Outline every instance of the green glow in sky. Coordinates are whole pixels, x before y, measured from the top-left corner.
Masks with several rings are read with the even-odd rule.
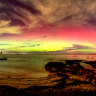
[[[91,49],[77,49],[73,47],[72,46],[72,42],[66,42],[52,41],[54,42],[48,41],[1,41],[0,44],[0,50],[4,52],[10,52],[8,53],[15,52],[41,52],[52,51],[56,51],[63,50],[64,53],[64,50],[67,50],[68,53],[68,49],[72,48],[70,49],[72,49],[71,51],[69,50],[69,52],[73,52],[72,51],[73,50],[74,52],[78,51],[76,52],[80,51],[85,53],[89,52],[93,52],[92,53],[96,51],[96,49],[95,48]],[[92,45],[85,43],[87,44],[83,44],[88,46],[89,45],[92,47],[94,47]]]

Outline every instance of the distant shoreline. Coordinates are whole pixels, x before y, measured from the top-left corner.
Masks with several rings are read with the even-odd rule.
[[[37,53],[33,54],[35,53],[7,53],[9,54],[4,53],[4,54],[1,55],[12,55],[10,54],[15,55],[13,54],[20,55],[28,55],[26,54],[31,55],[96,55],[96,54],[52,54],[40,53],[39,54]]]

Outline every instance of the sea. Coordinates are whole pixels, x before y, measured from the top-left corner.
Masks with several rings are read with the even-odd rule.
[[[10,76],[23,78],[27,77],[25,78],[31,78],[29,77],[36,78],[45,77],[49,74],[45,71],[45,68],[44,68],[47,63],[50,62],[65,62],[65,60],[81,60],[92,61],[96,61],[96,55],[40,55],[24,54],[4,54],[0,57],[7,57],[7,60],[0,60],[0,72],[5,72],[7,75],[10,74]],[[92,69],[92,67],[90,65],[82,63],[82,66],[86,67],[88,69]]]
[[[54,77],[50,77],[49,73],[45,70],[45,65],[49,62],[61,62],[65,63],[66,60],[79,60],[92,61],[96,61],[96,55],[41,55],[25,54],[2,54],[0,57],[7,57],[7,60],[0,60],[0,85],[7,85],[19,88],[27,88],[29,86],[39,86],[37,85],[42,86],[40,85],[45,86],[49,86],[56,85],[54,84],[58,82],[54,82],[54,83],[52,82],[58,80],[62,77],[56,77],[55,75],[51,75]],[[79,63],[84,67],[86,68],[84,69],[90,69],[95,70],[96,73],[96,69],[94,68],[90,65],[83,62]]]

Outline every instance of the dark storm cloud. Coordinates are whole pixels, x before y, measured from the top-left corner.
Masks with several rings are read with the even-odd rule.
[[[35,45],[31,45],[28,47],[33,47],[40,46],[40,44],[33,44]]]
[[[96,48],[91,47],[89,46],[77,44],[73,44],[72,47],[69,47],[65,48],[67,49],[63,48],[63,51],[73,50],[84,49],[96,49]]]
[[[21,47],[29,47],[27,46],[18,46]]]
[[[11,45],[13,44],[0,44],[0,46]]]
[[[92,47],[84,45],[73,44],[73,47],[71,48],[80,49],[94,49]]]
[[[17,24],[22,25],[26,25],[26,22],[25,24],[23,20],[25,19],[26,20],[28,20],[28,19],[23,12],[25,11],[23,10],[25,10],[31,13],[36,15],[40,13],[38,10],[37,11],[35,7],[31,2],[31,6],[30,6],[26,3],[21,2],[18,0],[0,0],[0,6],[1,4],[0,9],[1,19],[7,20],[11,20],[12,22],[9,23],[12,25],[19,25]],[[22,12],[21,10],[22,8]]]
[[[67,50],[74,50],[72,47],[72,49],[68,48]]]
[[[96,49],[96,48],[91,47],[89,46],[76,44],[72,44],[74,45],[71,47],[69,47],[65,49],[65,48],[59,52],[63,52],[74,51],[78,51],[79,53],[78,49],[79,51],[80,49],[80,53],[82,49],[87,49],[85,50],[89,49],[93,50],[91,49]]]
[[[33,47],[40,46],[40,44],[29,44],[22,46],[18,46],[23,48],[26,47]]]
[[[47,36],[48,35],[44,35],[43,37],[42,35],[42,38],[46,38]]]
[[[72,53],[72,54],[83,54],[85,52],[82,50],[85,49],[86,51],[87,49],[90,50],[90,51],[87,51],[88,52],[90,53],[92,49],[96,49],[96,48],[93,48],[94,47],[86,46],[86,45],[73,44],[73,46],[72,47],[63,48],[62,50],[56,51],[53,52],[54,54],[69,54]],[[51,53],[52,53],[52,52]]]
[[[83,26],[91,27],[95,27],[96,25],[96,0],[0,0],[0,20],[7,20],[11,21],[10,23],[11,27],[13,25],[19,25],[26,26],[30,28],[36,27],[40,27],[46,25],[50,25],[67,26],[80,26],[85,27]]]
[[[86,49],[84,50],[90,49],[88,50],[96,49],[96,48],[91,47],[89,46],[76,44],[73,44],[72,47],[63,48],[63,49],[58,51],[59,53],[63,53],[61,52],[66,53],[70,53],[72,50],[73,53],[77,52],[81,52],[82,54],[82,49]]]
[[[10,5],[12,4],[13,5],[17,7],[19,7],[25,9],[29,11],[33,14],[39,14],[40,12],[40,10],[39,12],[31,2],[31,6],[28,5],[26,1],[26,3],[22,2],[19,0],[0,0],[0,2],[5,4],[6,3]],[[11,11],[12,10],[8,10],[7,8],[7,11]],[[16,12],[14,11],[12,11],[12,12]],[[22,16],[21,13],[20,16]],[[18,13],[17,14],[18,16]]]

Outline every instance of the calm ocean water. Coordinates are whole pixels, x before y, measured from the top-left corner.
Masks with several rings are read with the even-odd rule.
[[[0,72],[5,72],[6,74],[10,74],[11,76],[15,75],[13,76],[22,77],[33,77],[37,78],[40,77],[44,77],[48,75],[44,68],[45,64],[46,64],[51,61],[63,61],[64,63],[64,60],[73,60],[71,59],[75,60],[73,59],[78,60],[84,60],[91,61],[89,60],[93,61],[96,60],[96,55],[40,55],[24,54],[25,55],[21,54],[11,54],[7,55],[9,54],[5,55],[5,53],[4,56],[5,56],[9,59],[8,60],[0,61]],[[85,64],[81,64],[87,68],[91,69],[91,66],[87,64],[87,65]]]

